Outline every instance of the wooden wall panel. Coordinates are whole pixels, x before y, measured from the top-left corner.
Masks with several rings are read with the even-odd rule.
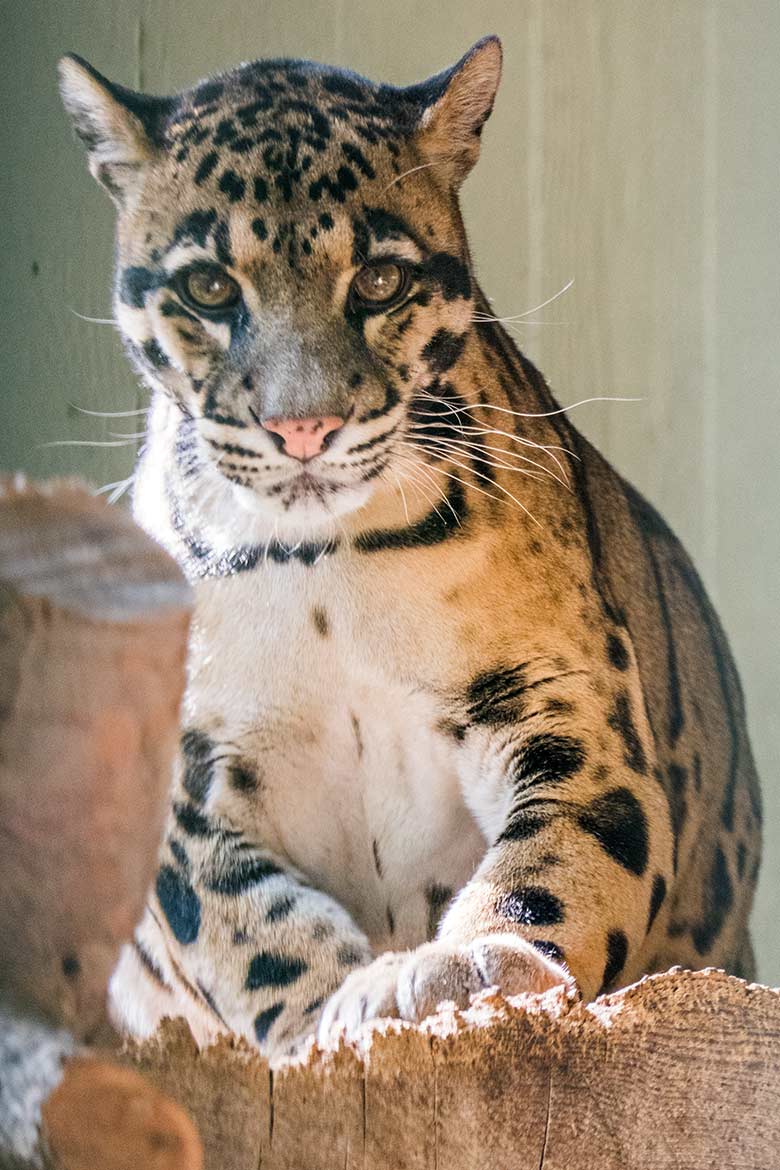
[[[137,429],[78,416],[67,404],[127,410],[141,400],[112,328],[80,322],[70,310],[103,317],[110,314],[111,207],[89,178],[60,111],[54,83],[54,60],[64,49],[78,50],[114,79],[160,92],[177,87],[221,66],[260,55],[310,55],[396,82],[416,80],[457,58],[479,35],[496,30],[506,45],[506,76],[479,167],[464,189],[465,208],[480,277],[500,314],[524,314],[574,278],[574,287],[551,305],[511,326],[522,347],[539,363],[565,404],[594,394],[640,397],[642,402],[592,404],[576,411],[576,421],[653,500],[687,541],[720,607],[742,668],[767,806],[767,857],[755,921],[763,977],[780,982],[780,945],[774,926],[774,901],[780,882],[780,727],[775,711],[780,682],[778,471],[780,335],[778,331],[778,165],[780,9],[774,0],[581,0],[490,0],[424,5],[415,0],[75,0],[10,4],[3,5],[2,217],[5,265],[0,291],[3,326],[0,463],[43,474],[79,469],[102,483],[128,474],[132,448],[40,448],[39,442]]]

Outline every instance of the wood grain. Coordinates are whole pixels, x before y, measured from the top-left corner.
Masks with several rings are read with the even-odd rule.
[[[164,1091],[178,1094],[198,1123],[206,1153],[205,1170],[423,1170],[699,1170],[726,1166],[747,1170],[772,1170],[780,1149],[780,993],[714,972],[672,971],[585,1006],[556,992],[509,1002],[487,992],[466,1012],[443,1011],[420,1027],[384,1022],[368,1032],[364,1051],[311,1052],[307,1063],[272,1073],[243,1047],[223,1043],[198,1054],[183,1022],[167,1024],[155,1041],[126,1049],[126,1058]],[[215,1093],[231,1106],[215,1109]]]

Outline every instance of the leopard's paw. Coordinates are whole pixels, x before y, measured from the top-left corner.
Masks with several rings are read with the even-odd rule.
[[[325,1003],[318,1026],[317,1039],[320,1046],[327,1046],[341,1033],[349,1038],[355,1038],[366,1021],[377,1018],[398,1017],[399,1013],[396,995],[399,971],[412,952],[386,952],[365,967],[359,967],[351,972],[340,987]]]
[[[572,981],[566,969],[537,950],[526,940],[511,934],[488,934],[461,945],[442,940],[429,943],[412,952],[400,970],[396,992],[399,1015],[405,1019],[418,1022],[435,1012],[443,1002],[449,1002],[460,1008],[466,1008],[474,994],[493,986],[506,996],[528,993],[540,993],[562,984],[571,985]]]
[[[571,986],[573,980],[565,968],[537,950],[527,941],[512,934],[490,934],[462,944],[435,940],[410,952],[384,954],[368,966],[352,972],[326,1004],[319,1023],[318,1036],[319,1044],[326,1045],[339,1033],[356,1039],[366,1022],[374,1018],[391,1017],[418,1022],[435,1013],[442,1003],[449,1002],[460,1008],[468,1007],[472,996],[489,987],[496,987],[505,995],[542,992],[563,984]]]

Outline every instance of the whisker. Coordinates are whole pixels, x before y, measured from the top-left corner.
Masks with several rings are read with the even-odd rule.
[[[137,440],[133,438],[124,440],[112,441],[80,440],[68,440],[50,441],[38,444],[36,448],[45,448],[62,446],[112,448],[133,445]]]
[[[560,290],[536,306],[522,313],[499,318],[485,314],[475,314],[475,319],[500,323],[516,321],[526,318],[539,311],[555,301],[565,294],[575,283],[575,278],[571,278]]]
[[[150,408],[146,407],[134,410],[106,412],[107,411],[99,411],[83,408],[72,402],[68,402],[68,406],[74,410],[82,414],[95,417],[108,418],[117,418],[130,417],[149,413]]]
[[[460,526],[460,519],[443,489],[436,481],[430,470],[418,462],[400,454],[395,449],[394,453],[395,457],[421,474],[426,473],[426,479],[441,498],[442,502],[448,506],[456,522]],[[444,525],[444,519],[435,504],[419,482],[413,478],[413,482],[424,497]]]
[[[393,186],[398,183],[403,179],[414,173],[433,166],[442,165],[451,161],[448,157],[444,159],[438,159],[433,161],[420,164],[411,168],[397,176],[382,190],[382,195]]]
[[[459,422],[458,429],[462,435],[485,436],[492,435],[504,437],[522,445],[531,447],[549,454],[563,476],[566,477],[566,472],[561,462],[553,452],[559,451],[579,461],[579,456],[569,449],[559,445],[551,444],[541,444],[524,436],[494,428],[485,428],[478,426],[468,427]],[[471,413],[472,408],[477,409],[483,404],[473,403],[463,407],[457,407],[445,400],[421,390],[421,393],[435,403],[447,406],[452,414],[467,414],[472,421],[479,422]],[[436,422],[413,425],[420,428],[437,426]]]
[[[571,490],[569,482],[557,475],[549,468],[535,460],[515,452],[507,451],[503,448],[489,445],[435,436],[435,441],[441,444],[446,444],[458,450],[464,455],[471,458],[479,457],[485,451],[496,452],[510,458],[522,461],[538,469],[541,475],[491,457],[483,459],[491,466],[517,472],[539,478],[549,477],[567,490]]]
[[[109,491],[108,503],[112,504],[117,502],[134,481],[136,475],[131,475],[130,477],[104,485],[94,490],[93,495],[97,496]]]
[[[481,402],[470,404],[475,407],[487,410],[492,410],[520,418],[544,418],[566,413],[584,405],[596,402],[641,402],[646,400],[640,397],[605,396],[593,396],[578,401],[569,405],[545,412],[527,412],[517,411],[491,403]],[[465,408],[456,408],[461,410]]]
[[[518,506],[537,526],[542,527],[540,523],[526,507],[510,492],[502,485],[496,482],[494,485]],[[490,477],[467,465],[462,464],[447,454],[446,449],[443,453],[447,461],[472,474],[490,483],[494,482]],[[501,504],[500,498],[475,485],[461,479],[459,482],[493,499]],[[442,473],[454,479],[459,479],[442,467]],[[413,444],[401,440],[407,447]],[[434,457],[437,453],[435,450],[430,452]]]
[[[111,325],[118,327],[118,322],[113,318],[98,318],[82,314],[71,307],[69,307],[69,311],[75,316],[81,320],[91,323]]]
[[[400,479],[398,475],[394,475],[402,500],[407,527],[411,525],[411,523],[407,500]]]

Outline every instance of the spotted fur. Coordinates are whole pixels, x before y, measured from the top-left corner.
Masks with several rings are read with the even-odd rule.
[[[686,554],[661,518],[578,434],[538,373],[493,318],[474,277],[455,193],[476,157],[500,75],[500,47],[488,37],[450,70],[403,90],[305,61],[254,61],[170,98],[150,98],[113,85],[75,57],[62,62],[63,94],[96,176],[118,206],[116,314],[131,360],[153,393],[148,436],[136,475],[136,517],[176,556],[196,588],[190,678],[168,824],[147,912],[113,979],[114,1013],[123,1029],[145,1036],[165,1014],[185,1014],[199,1040],[231,1029],[274,1056],[294,1049],[306,1035],[388,1013],[418,1019],[445,997],[462,1003],[488,982],[514,993],[569,981],[588,997],[674,963],[752,970],[747,922],[758,865],[760,808],[738,679],[717,619]],[[291,459],[267,419],[345,419],[311,463]],[[380,257],[402,267],[408,282],[399,303],[385,309],[355,299],[353,277]],[[182,273],[214,265],[238,282],[238,299],[223,311],[200,311],[186,300]]]

